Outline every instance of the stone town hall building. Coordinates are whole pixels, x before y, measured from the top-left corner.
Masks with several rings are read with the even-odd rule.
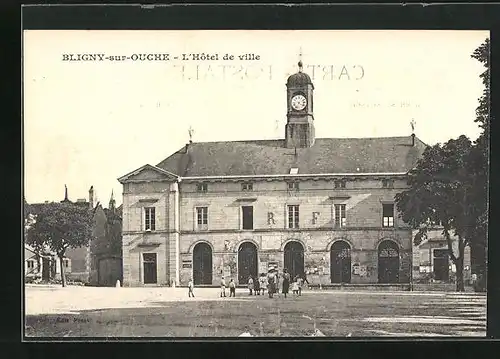
[[[287,268],[292,275],[305,273],[310,283],[409,283],[411,274],[412,232],[399,217],[394,204],[395,194],[405,189],[407,172],[414,167],[427,145],[414,136],[375,138],[316,138],[314,126],[315,119],[313,109],[313,84],[299,62],[299,72],[288,77],[286,87],[287,105],[285,139],[190,143],[155,166],[146,165],[120,178],[123,188],[123,282],[124,286],[159,285],[186,285],[191,276],[196,285],[218,285],[221,276],[234,279],[239,284],[247,283],[249,275],[267,272],[269,267]]]

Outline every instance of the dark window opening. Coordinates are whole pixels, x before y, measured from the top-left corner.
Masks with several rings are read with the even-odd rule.
[[[299,188],[299,183],[295,181],[290,181],[292,182],[288,182],[288,190],[298,190]]]
[[[242,211],[243,223],[242,228],[245,230],[249,230],[253,229],[253,206],[242,206]]]
[[[394,188],[394,180],[390,179],[385,179],[383,180],[382,181],[382,187],[385,188]]]
[[[394,204],[383,204],[383,227],[394,227]]]
[[[346,181],[344,180],[335,180],[334,183],[334,187],[337,188],[346,188]]]
[[[197,186],[197,192],[207,192],[208,190],[208,184],[206,183],[198,183]]]

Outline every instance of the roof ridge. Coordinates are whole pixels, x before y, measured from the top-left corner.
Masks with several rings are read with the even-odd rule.
[[[265,142],[282,141],[286,140],[283,138],[278,138],[274,139],[259,139],[237,140],[229,140],[223,141],[225,140],[211,141],[199,141],[190,143],[189,145],[198,144],[221,143],[238,143],[261,142]],[[317,137],[316,140],[333,140],[331,139],[340,140],[349,140],[358,139],[362,140],[371,139],[398,139],[409,138],[412,136],[410,135],[406,136],[382,136],[376,137],[378,136],[366,137]],[[179,150],[186,148],[183,145]]]

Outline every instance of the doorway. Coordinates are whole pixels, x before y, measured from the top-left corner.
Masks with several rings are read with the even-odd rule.
[[[240,245],[238,252],[238,280],[239,284],[244,284],[248,283],[249,276],[253,276],[254,280],[258,277],[258,261],[257,248],[254,243],[249,242],[245,242]]]
[[[449,281],[449,256],[448,249],[433,249],[434,255],[433,263],[434,269],[434,279],[440,281]]]
[[[399,259],[399,250],[398,245],[394,242],[390,240],[385,240],[380,243],[378,251],[378,283],[399,283],[399,268],[400,264]]]
[[[297,275],[304,275],[304,249],[301,243],[295,241],[291,241],[285,245],[284,250],[284,268],[286,268],[292,279]]]
[[[350,247],[348,243],[344,241],[337,241],[332,245],[330,253],[331,283],[351,283],[351,258]]]
[[[193,253],[193,280],[195,285],[212,285],[212,250],[210,246],[206,243],[197,243],[194,248]]]
[[[144,277],[144,284],[156,284],[157,282],[157,254],[155,253],[143,253],[143,265],[144,271],[143,275]]]

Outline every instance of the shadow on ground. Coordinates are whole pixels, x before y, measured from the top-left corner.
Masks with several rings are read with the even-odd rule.
[[[80,311],[74,314],[38,315],[26,316],[26,337],[232,337],[236,337],[244,331],[250,331],[253,335],[294,337],[304,337],[313,335],[315,322],[317,328],[327,337],[367,337],[380,336],[384,333],[420,333],[424,335],[445,335],[460,336],[460,332],[477,333],[477,337],[485,334],[485,321],[474,314],[457,312],[457,306],[435,297],[349,295],[333,294],[317,294],[306,296],[286,298],[244,297],[206,301],[159,301],[150,303],[149,307],[133,308],[123,308]],[[429,317],[433,316],[454,318],[453,323],[444,324],[438,320],[428,320],[422,323],[410,322],[390,322],[390,318],[407,317]],[[467,308],[479,307],[484,308],[483,304],[468,304]],[[463,324],[472,318],[479,322],[474,324]],[[389,318],[389,322],[376,320],[376,318]],[[367,318],[375,318],[375,321],[366,321]]]

